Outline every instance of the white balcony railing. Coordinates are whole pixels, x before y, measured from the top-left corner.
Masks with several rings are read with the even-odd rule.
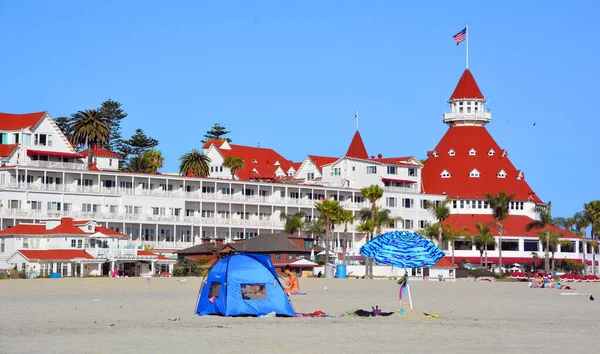
[[[45,168],[63,169],[74,170],[87,170],[87,165],[84,163],[74,163],[64,162],[46,161],[42,161],[38,160],[34,161],[30,161],[24,162],[24,166],[40,167]]]

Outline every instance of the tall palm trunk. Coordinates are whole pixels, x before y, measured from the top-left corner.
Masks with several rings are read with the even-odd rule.
[[[372,258],[369,258],[367,262],[368,274],[368,279],[373,279],[373,268],[374,262]],[[376,200],[372,202],[371,214],[373,222],[374,226],[375,225],[376,217],[375,213],[376,211]],[[374,238],[374,234],[372,232],[371,237],[372,240]]]
[[[342,242],[343,260],[343,264],[346,265],[347,244],[347,223],[345,223],[344,232]]]
[[[502,222],[499,221],[498,223],[499,239],[498,245],[499,257],[499,266],[498,270],[500,275],[502,272],[502,265],[503,267],[502,258],[502,240],[503,230],[503,226]],[[486,257],[486,264],[487,262],[487,255]]]
[[[484,252],[483,248],[480,248],[480,268],[483,268],[483,252]]]
[[[555,251],[553,248],[552,253],[552,265],[551,272],[553,276],[555,273]]]
[[[550,269],[549,258],[549,242],[550,234],[549,236],[549,231],[547,228],[546,233],[546,238],[545,242],[546,246],[545,255],[545,266],[544,266],[546,274]]]
[[[87,165],[88,169],[91,168],[93,160],[93,151],[95,147],[95,145],[94,141],[90,140],[89,140],[87,145],[88,145],[87,161]]]
[[[438,247],[441,249],[443,249],[442,242],[443,231],[442,222],[440,219],[438,222]]]
[[[596,275],[596,266],[595,255],[596,249],[592,244],[592,271],[593,275]]]
[[[584,266],[583,269],[583,274],[584,276],[587,274],[586,267],[587,269],[586,259],[587,243],[585,239],[585,236],[582,236],[582,246],[583,250],[582,255],[582,261]]]
[[[485,253],[485,266],[487,269],[488,261],[488,246],[486,243],[484,247]]]
[[[451,243],[452,243],[452,249],[451,256],[452,262],[454,265],[455,258],[454,254],[455,246],[455,240],[453,239]]]
[[[325,253],[326,251],[325,258],[325,270],[329,264],[329,259],[330,243],[329,230],[330,218],[328,215],[326,218],[325,243],[326,243],[325,249],[326,248]]]

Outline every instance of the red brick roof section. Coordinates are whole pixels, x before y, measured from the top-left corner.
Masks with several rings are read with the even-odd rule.
[[[353,137],[353,138],[347,151],[345,156],[350,157],[362,159],[369,159],[367,152],[360,134],[358,130],[357,130]]]
[[[10,130],[31,129],[39,122],[46,113],[47,112],[36,112],[34,113],[22,114],[0,113],[0,130]]]
[[[450,98],[450,100],[467,98],[468,99],[485,99],[479,88],[474,78],[469,69],[466,69],[463,73],[455,89]]]
[[[64,250],[19,250],[18,252],[22,254],[25,257],[30,260],[41,260],[45,261],[54,260],[63,260],[68,261],[76,259],[93,259],[95,258],[84,250],[76,249],[66,249]]]
[[[308,156],[313,162],[319,170],[320,171],[322,171],[322,166],[330,164],[338,160],[338,158],[334,157],[319,156],[313,155],[308,155]]]
[[[81,236],[94,234],[91,232],[87,233],[78,227],[86,224],[88,222],[80,221],[76,221],[74,222],[72,218],[62,218],[60,224],[54,228],[47,230],[45,224],[19,224],[1,231],[0,232],[0,237],[4,236],[23,235],[74,235]],[[100,226],[96,226],[94,233],[101,233],[107,236],[127,238],[129,237],[125,234]]]
[[[93,156],[100,157],[104,157],[120,159],[120,156],[110,151],[104,149],[100,149],[96,147],[95,147],[93,151]],[[88,152],[89,148],[79,152],[79,154],[83,155],[83,156],[87,157]]]
[[[422,182],[425,193],[432,194],[445,194],[451,199],[485,199],[484,193],[498,194],[502,189],[508,193],[515,193],[515,200],[541,202],[524,178],[518,179],[519,172],[511,162],[507,155],[503,156],[503,151],[495,141],[485,127],[479,126],[455,126],[449,128],[434,150],[439,156],[429,156],[422,169]],[[480,173],[480,177],[470,177],[470,172],[475,169]],[[442,178],[441,174],[444,170],[448,171],[452,177]],[[503,178],[499,178],[498,173],[503,170],[507,175]],[[475,150],[475,155],[470,155],[471,148]],[[454,156],[449,155],[450,150],[454,150]],[[488,154],[493,150],[493,155]]]
[[[6,157],[10,156],[18,145],[14,144],[0,144],[0,157]]]
[[[237,145],[230,144],[231,149],[218,149],[224,158],[231,157],[241,157],[244,161],[244,166],[242,170],[237,172],[238,177],[242,180],[249,180],[250,177],[255,178],[275,178],[275,172],[279,167],[285,172],[292,166],[293,162],[287,159],[272,149]],[[257,173],[252,172],[253,168],[257,170]],[[279,165],[274,164],[279,161]]]
[[[484,224],[491,222],[490,230],[494,236],[498,236],[498,231],[494,223],[493,215],[487,214],[453,214],[442,223],[445,225],[451,225],[456,229],[467,227],[473,235],[477,233],[476,223],[480,222]],[[525,231],[526,225],[534,220],[524,215],[509,215],[507,219],[503,223],[504,232],[502,236],[524,237],[539,237],[538,233],[543,230],[537,230]],[[570,232],[555,226],[551,226],[549,230],[562,232],[563,238],[574,239],[579,239],[580,237]]]

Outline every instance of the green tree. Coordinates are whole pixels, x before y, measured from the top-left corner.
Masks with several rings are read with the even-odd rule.
[[[597,244],[600,237],[600,200],[596,200],[588,203],[584,204],[584,217],[587,219],[591,226],[591,234],[592,238],[596,243],[596,248],[598,247]],[[593,268],[595,275],[595,252],[593,252],[594,257]]]
[[[573,216],[568,218],[560,217],[555,218],[555,224],[576,235],[581,237],[582,247],[582,258],[583,264],[586,264],[586,253],[588,244],[590,240],[586,236],[586,230],[590,223],[589,219],[584,212],[576,212]],[[584,276],[586,273],[586,269],[584,266]]]
[[[55,123],[69,141],[70,143],[71,141],[71,136],[70,138],[71,132],[71,122],[69,117],[61,116],[54,119]]]
[[[450,199],[445,199],[447,200],[433,202],[429,201],[425,201],[424,207],[429,210],[434,217],[437,221],[438,229],[438,248],[443,249],[442,241],[443,237],[443,223],[450,215],[450,209],[448,205],[450,203]]]
[[[145,161],[147,168],[146,172],[149,173],[153,173],[153,174],[157,173],[159,169],[163,167],[164,159],[160,151],[156,150],[148,150],[143,153],[141,157]]]
[[[559,231],[555,231],[546,229],[546,230],[538,232],[538,235],[542,244],[546,245],[546,252],[551,252],[551,258],[552,262],[551,269],[553,275],[555,271],[555,251],[559,245],[564,246],[572,246],[571,242],[561,238],[563,237],[563,233]]]
[[[179,158],[180,163],[179,167],[179,171],[182,176],[186,176],[191,170],[194,176],[209,176],[209,165],[211,161],[209,157],[201,153],[197,149],[193,148],[191,152],[183,155]]]
[[[381,234],[384,228],[395,228],[395,221],[400,221],[404,220],[400,217],[392,217],[390,209],[382,209],[377,206],[376,205],[373,216],[373,210],[369,208],[365,208],[361,209],[358,213],[358,217],[362,220],[370,219],[374,220],[375,228],[374,232],[378,235]]]
[[[336,217],[339,223],[344,225],[344,232],[342,242],[343,256],[344,254],[343,264],[346,264],[347,247],[348,241],[348,225],[354,222],[355,217],[352,212],[352,211],[344,209],[340,207],[339,215]]]
[[[510,202],[515,198],[515,194],[507,195],[503,189],[499,194],[495,195],[490,193],[486,193],[484,194],[487,199],[491,209],[492,209],[492,214],[495,221],[495,225],[497,228],[499,237],[498,240],[499,264],[499,272],[501,272],[502,266],[502,238],[504,231],[503,223],[507,218],[509,214],[509,206]]]
[[[451,260],[453,264],[455,260],[455,242],[458,240],[463,239],[468,236],[469,236],[471,232],[469,228],[465,227],[459,229],[455,229],[452,224],[447,224],[445,230],[445,235],[446,239],[450,241],[451,247]]]
[[[210,140],[223,139],[225,139],[228,143],[232,142],[232,139],[231,139],[227,137],[223,137],[231,132],[227,131],[225,126],[220,125],[219,123],[215,123],[211,129],[207,131],[205,135],[204,134],[204,139],[200,142],[205,143]]]
[[[294,214],[281,213],[280,218],[284,223],[284,232],[285,232],[291,235],[296,235],[296,233],[300,234],[304,227],[304,220],[305,214],[302,212],[298,212]]]
[[[371,205],[371,212],[373,223],[375,226],[376,208],[376,204],[378,200],[382,198],[384,191],[379,185],[371,185],[371,186],[361,189],[361,194],[370,201]],[[373,264],[373,260],[368,257],[365,261],[366,274],[367,278],[372,279],[373,277],[372,270]],[[373,233],[375,230],[369,234],[367,234],[366,242],[370,241],[374,237]]]
[[[131,172],[146,173],[149,171],[148,160],[143,158],[143,156],[135,156],[130,159],[128,164],[127,165],[127,170]]]
[[[536,211],[538,215],[539,219],[538,220],[534,220],[526,225],[525,230],[530,231],[534,229],[545,229],[544,231],[546,235],[544,238],[545,242],[545,272],[549,272],[550,268],[549,246],[550,238],[550,226],[556,226],[559,221],[551,216],[551,202],[548,202],[547,207],[540,206],[536,207]]]
[[[119,144],[122,140],[121,131],[121,121],[127,117],[127,113],[121,108],[121,103],[109,99],[103,102],[98,110],[102,118],[106,120],[110,128],[108,140],[101,144],[102,148],[113,152],[117,151]]]
[[[341,207],[338,201],[330,199],[326,199],[319,202],[315,202],[315,207],[319,212],[321,216],[325,219],[325,227],[326,231],[325,236],[326,251],[325,260],[327,266],[329,263],[329,254],[331,247],[331,235],[334,225],[341,210]]]
[[[222,165],[230,170],[232,178],[233,179],[235,179],[236,172],[242,170],[244,166],[244,159],[240,157],[226,157],[223,162]]]
[[[419,230],[417,233],[427,238],[431,241],[438,237],[438,223],[435,223],[427,222],[422,230]]]
[[[475,224],[477,234],[472,238],[480,251],[480,266],[483,267],[483,256],[485,252],[485,263],[487,268],[488,260],[488,247],[495,247],[496,243],[495,239],[492,233],[490,228],[491,222],[484,223],[478,222]]]
[[[72,141],[75,145],[80,146],[86,145],[88,149],[88,169],[91,167],[93,159],[93,150],[97,145],[106,141],[109,135],[109,127],[107,123],[99,114],[97,110],[87,110],[83,111],[79,111],[71,115],[71,123]]]
[[[130,139],[124,140],[119,140],[117,143],[116,153],[120,155],[121,165],[120,163],[120,168],[124,168],[126,166],[130,163],[130,159],[134,157],[141,157],[144,152],[155,148],[159,144],[158,140],[152,138],[147,136],[141,128],[137,128],[135,132]]]

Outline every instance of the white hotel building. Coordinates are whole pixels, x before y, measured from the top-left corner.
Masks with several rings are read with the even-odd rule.
[[[536,216],[534,206],[543,202],[528,188],[521,171],[517,171],[483,126],[491,120],[491,114],[484,106],[485,102],[471,75],[466,70],[450,100],[451,111],[444,115],[444,122],[452,126],[424,164],[413,157],[397,157],[369,156],[357,130],[346,153],[340,157],[308,156],[301,162],[292,162],[270,149],[236,145],[220,140],[206,142],[203,152],[211,158],[210,177],[203,178],[168,174],[146,174],[117,171],[118,156],[108,151],[96,150],[92,169],[86,167],[86,151],[77,152],[61,132],[48,113],[14,114],[0,113],[0,230],[24,223],[33,223],[65,217],[81,220],[92,220],[97,224],[127,235],[131,246],[151,245],[156,252],[169,253],[201,243],[223,243],[283,230],[282,213],[304,212],[308,220],[319,217],[314,202],[326,198],[338,200],[344,208],[356,211],[370,206],[360,193],[361,188],[374,184],[383,186],[385,193],[379,204],[403,219],[394,227],[417,231],[434,218],[423,206],[425,200],[452,199],[452,216],[447,222],[472,227],[476,218],[489,218],[490,211],[483,198],[483,192],[497,193],[501,189],[518,192],[510,214],[527,222]],[[511,251],[503,252],[504,257],[531,258],[530,243],[536,240],[535,232],[527,233],[519,227],[512,228],[514,235],[505,234],[504,240],[510,243]],[[0,269],[8,267],[6,261],[16,250],[32,246],[15,234],[17,241],[9,246],[0,236]],[[234,176],[221,163],[228,156],[242,157],[245,161],[244,169]],[[478,258],[480,254],[471,243],[463,242],[455,257]],[[351,227],[351,252],[356,254],[366,238]],[[580,259],[579,244],[575,242],[573,252],[557,253],[557,257]],[[336,228],[336,235],[343,231],[342,226]],[[493,259],[495,250],[488,254]]]

